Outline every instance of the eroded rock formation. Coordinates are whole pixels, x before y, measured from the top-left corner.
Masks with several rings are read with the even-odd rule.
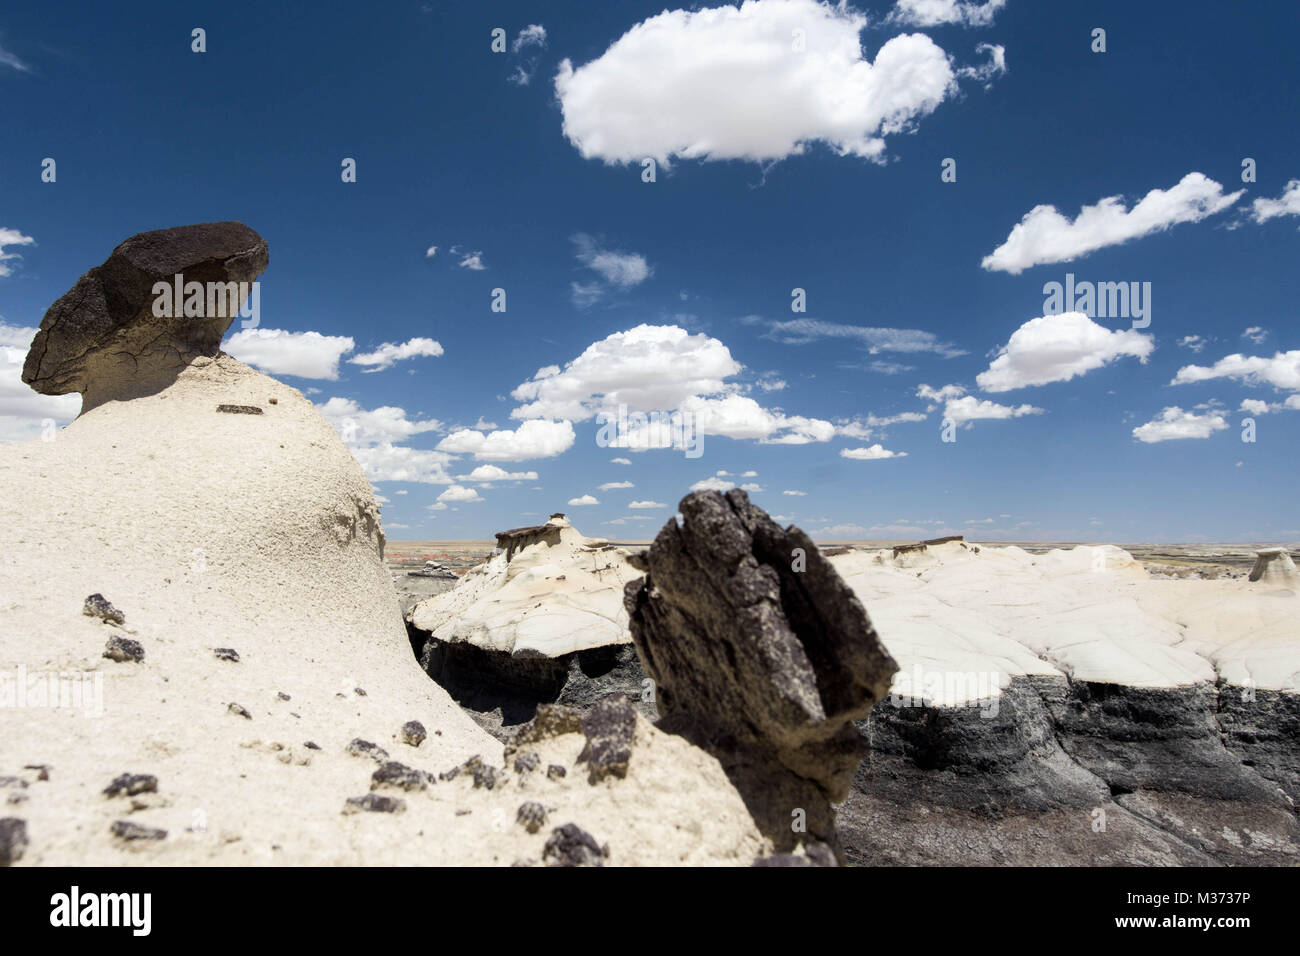
[[[718,755],[765,833],[783,853],[814,840],[836,846],[831,802],[844,799],[863,753],[863,742],[854,726],[887,693],[896,665],[878,638],[861,603],[803,531],[780,528],[738,488],[727,493],[697,492],[680,501],[683,523],[668,522],[648,550],[632,557],[646,578],[628,584],[625,595],[632,636],[647,674],[654,682],[663,727],[684,735]]]

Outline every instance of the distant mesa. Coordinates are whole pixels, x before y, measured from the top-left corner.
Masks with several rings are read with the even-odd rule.
[[[104,263],[86,272],[45,314],[23,366],[22,380],[40,393],[53,395],[82,392],[84,412],[106,401],[156,393],[171,384],[182,369],[199,356],[216,356],[225,332],[243,306],[251,283],[269,264],[267,243],[253,230],[239,222],[228,221],[184,226],[138,234],[119,244]],[[180,275],[183,289],[194,281],[203,285],[202,301],[168,294],[163,308],[154,287],[161,282],[174,289]]]

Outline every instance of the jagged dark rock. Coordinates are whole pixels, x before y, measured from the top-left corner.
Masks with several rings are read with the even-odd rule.
[[[137,663],[143,662],[145,655],[143,647],[138,641],[114,635],[106,643],[103,657],[122,663],[131,662]]]
[[[125,842],[148,841],[160,841],[166,838],[168,832],[164,829],[146,826],[123,820],[118,820],[113,822],[110,828],[111,833]]]
[[[121,625],[125,623],[125,618],[123,613],[109,602],[102,594],[96,593],[88,596],[83,605],[83,614],[87,616],[94,616],[109,624]]]
[[[384,763],[389,759],[389,755],[384,749],[369,741],[354,737],[345,748],[350,755],[372,759],[379,763]]]
[[[853,721],[864,717],[887,692],[897,666],[881,644],[862,605],[810,539],[797,528],[782,529],[737,488],[724,494],[698,491],[681,500],[682,526],[671,520],[637,561],[647,576],[627,584],[625,598],[633,638],[647,675],[654,680],[663,729],[679,732],[718,755],[759,826],[782,853],[815,839],[837,847],[830,802],[844,799],[865,749]],[[791,819],[804,821],[807,832],[796,832]]]
[[[138,794],[157,791],[158,781],[156,776],[149,774],[127,774],[117,776],[103,792],[107,797],[124,796],[133,796]]]
[[[404,742],[413,747],[419,747],[427,737],[427,732],[423,724],[418,721],[411,720],[405,723],[401,729],[401,735]]]
[[[115,248],[104,263],[90,270],[45,313],[24,364],[22,380],[39,393],[52,395],[83,392],[83,410],[115,398],[123,399],[162,390],[194,357],[216,355],[222,338],[244,301],[231,301],[222,285],[208,307],[208,283],[245,283],[253,281],[268,265],[267,243],[255,232],[239,222],[213,222],[148,232],[130,237]],[[173,288],[177,274],[186,282],[203,283],[202,315],[185,314],[185,297],[171,309],[173,315],[155,315],[156,282]]]
[[[237,651],[232,648],[213,648],[214,655],[217,659],[236,663],[240,661],[240,657]]]
[[[545,823],[547,819],[548,812],[545,806],[534,801],[529,801],[520,805],[518,809],[516,819],[530,834],[538,832]]]
[[[426,790],[431,778],[426,772],[415,769],[395,761],[386,761],[372,774],[371,783],[372,790],[382,787],[391,787],[407,791]]]
[[[581,727],[587,741],[577,760],[589,764],[589,782],[595,784],[609,776],[625,779],[632,756],[637,716],[636,708],[627,697],[619,695],[602,700],[582,717]]]
[[[399,797],[378,794],[373,792],[357,797],[346,798],[343,814],[353,814],[361,812],[396,813],[406,811],[406,801]]]
[[[600,846],[593,836],[573,823],[567,823],[553,830],[544,847],[543,860],[547,866],[568,867],[602,866],[609,855],[608,847]]]

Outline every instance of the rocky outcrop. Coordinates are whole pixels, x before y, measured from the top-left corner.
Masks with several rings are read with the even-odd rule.
[[[681,525],[672,520],[662,529],[649,550],[634,556],[633,563],[646,572],[645,579],[627,584],[625,600],[633,639],[648,676],[653,679],[663,727],[684,735],[720,756],[763,831],[783,853],[811,841],[836,843],[830,802],[844,799],[864,750],[855,726],[887,692],[896,665],[879,640],[862,605],[808,537],[796,528],[781,529],[739,489],[726,492],[696,492],[680,501]]]
[[[1248,579],[1252,583],[1257,582],[1295,589],[1300,583],[1300,575],[1289,552],[1282,548],[1257,550],[1255,562]]]
[[[268,266],[268,247],[258,234],[239,222],[215,222],[141,233],[122,242],[103,264],[90,270],[46,312],[23,367],[22,380],[41,394],[83,393],[83,412],[111,399],[123,399],[162,390],[198,356],[216,356],[224,334],[246,299],[251,284]]]
[[[497,532],[495,536],[497,547],[505,551],[507,562],[512,559],[516,551],[540,543],[559,544],[565,517],[564,513],[553,513],[546,524],[518,528]]]

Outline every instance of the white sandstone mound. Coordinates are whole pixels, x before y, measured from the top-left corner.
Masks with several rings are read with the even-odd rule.
[[[1300,690],[1300,643],[1296,639],[1300,602],[1294,592],[1261,586],[1283,580],[1277,576],[1243,588],[1239,582],[1153,579],[1125,550],[1112,546],[1082,546],[1035,555],[1016,547],[993,548],[964,542],[947,542],[922,549],[848,552],[830,559],[864,604],[890,653],[900,663],[892,693],[934,701],[941,687],[959,703],[982,699],[1020,675],[1065,675],[1074,679],[1146,687],[1175,687],[1219,680],[1269,689]]]
[[[1249,582],[1259,582],[1281,587],[1296,588],[1300,585],[1300,575],[1288,551],[1282,548],[1275,548],[1256,551],[1256,560],[1248,578]]]
[[[411,613],[411,623],[445,643],[467,642],[480,648],[520,656],[556,656],[605,645],[631,642],[622,596],[625,583],[641,574],[627,563],[626,552],[609,546],[604,540],[585,537],[560,514],[544,525],[499,536],[504,549],[486,562],[468,571],[454,589],[420,602]]]
[[[639,721],[626,777],[591,783],[577,757],[587,739],[572,731],[534,745],[542,761],[536,772],[498,772],[494,786],[477,785],[470,772],[442,781],[437,776],[478,754],[485,765],[503,766],[502,746],[465,716],[414,660],[382,556],[383,540],[370,484],[333,429],[300,393],[223,356],[195,359],[173,384],[155,394],[96,406],[50,441],[0,446],[0,672],[0,775],[27,782],[0,814],[22,818],[30,842],[19,865],[224,864],[502,864],[541,859],[553,828],[572,822],[611,849],[607,864],[747,863],[770,851],[715,757]],[[394,775],[416,786],[371,785],[378,764],[355,739],[366,740],[409,768]],[[82,612],[90,594],[100,594],[126,618],[119,627]],[[77,700],[38,700],[37,691],[57,679],[76,680]],[[522,803],[550,807],[546,824],[533,833],[515,821]],[[107,642],[136,641],[144,660],[105,658]],[[142,777],[111,797],[103,792],[122,774]],[[364,798],[373,811],[343,812],[350,798]],[[261,409],[261,414],[217,412],[218,404]],[[424,725],[424,739],[403,730],[409,720]],[[19,672],[28,679],[20,699],[13,694]],[[564,546],[581,549],[570,528]]]

